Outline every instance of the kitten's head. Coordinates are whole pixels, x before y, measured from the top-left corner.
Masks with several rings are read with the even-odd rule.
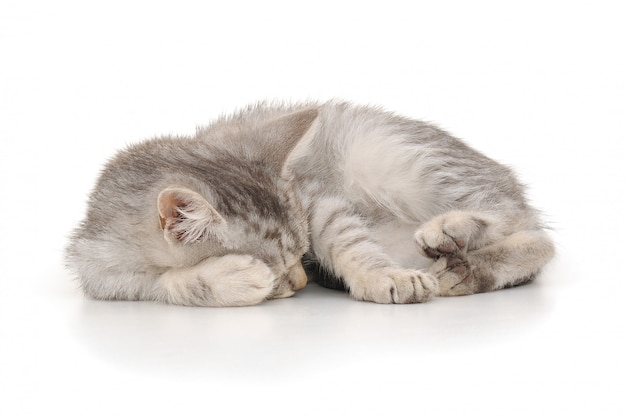
[[[176,268],[190,266],[206,258],[235,254],[248,255],[263,261],[272,271],[276,278],[271,298],[290,296],[306,285],[306,277],[301,265],[301,259],[308,247],[307,222],[298,204],[288,198],[280,198],[276,195],[241,195],[248,198],[250,204],[240,200],[232,210],[225,206],[219,197],[207,197],[189,188],[169,187],[160,192],[157,202],[158,208],[158,222],[162,237],[167,244],[168,258],[160,258]],[[261,208],[251,206],[256,197],[271,199],[272,209],[276,210],[270,215]]]
[[[306,285],[307,279],[300,260],[308,248],[308,233],[307,218],[297,197],[287,163],[318,113],[313,109],[278,118],[253,131],[245,133],[239,132],[237,139],[224,139],[232,144],[224,151],[212,149],[210,162],[196,167],[195,180],[169,184],[160,190],[156,202],[158,217],[153,219],[167,246],[169,262],[176,262],[175,266],[189,266],[205,258],[236,254],[248,255],[261,260],[271,269],[276,278],[270,298],[287,297]],[[233,148],[232,143],[242,143],[241,147]]]

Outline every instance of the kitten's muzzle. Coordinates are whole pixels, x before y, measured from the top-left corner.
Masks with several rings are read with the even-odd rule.
[[[290,269],[288,273],[287,278],[290,283],[291,288],[294,290],[299,290],[305,287],[307,283],[308,279],[303,267],[301,263],[299,262]]]

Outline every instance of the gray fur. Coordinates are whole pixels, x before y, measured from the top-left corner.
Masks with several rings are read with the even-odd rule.
[[[90,197],[87,217],[73,233],[67,252],[68,265],[77,272],[83,290],[93,298],[154,300],[186,305],[222,306],[255,304],[266,299],[289,296],[306,284],[300,263],[303,254],[341,281],[355,299],[386,303],[422,302],[438,295],[461,295],[498,289],[523,283],[533,278],[555,252],[535,210],[526,203],[523,189],[511,171],[436,127],[374,108],[354,106],[343,102],[293,104],[257,104],[197,130],[195,137],[166,137],[146,141],[123,150],[106,165]]]

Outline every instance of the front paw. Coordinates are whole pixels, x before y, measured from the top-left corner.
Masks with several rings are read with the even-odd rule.
[[[438,294],[438,282],[432,275],[416,270],[400,269],[398,270],[384,270],[379,273],[373,273],[366,277],[360,277],[349,284],[350,293],[353,298],[360,300],[386,304],[420,303],[428,301]]]
[[[213,293],[216,303],[221,306],[242,306],[258,304],[268,298],[273,288],[275,277],[273,273],[264,262],[251,256],[243,255],[229,255],[220,258],[212,264],[208,264],[200,274],[201,278],[205,276],[211,280]]]
[[[189,268],[171,270],[164,274],[162,279],[165,290],[165,301],[174,304],[192,306],[244,306],[257,304],[268,298],[273,288],[275,277],[271,270],[261,260],[245,255],[228,255],[226,256],[206,259],[197,265]]]

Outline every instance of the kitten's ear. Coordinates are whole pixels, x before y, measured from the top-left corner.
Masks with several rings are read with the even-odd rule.
[[[262,131],[264,136],[269,138],[270,142],[275,142],[277,146],[272,146],[268,155],[264,158],[281,172],[289,156],[298,144],[314,133],[315,129],[315,123],[319,112],[317,108],[310,108],[282,116],[268,122],[263,126]]]
[[[158,195],[158,208],[161,228],[167,241],[171,243],[179,243],[186,244],[198,241],[205,241],[211,236],[218,236],[220,232],[226,226],[226,222],[221,216],[202,195],[188,189],[180,188],[167,188]]]

